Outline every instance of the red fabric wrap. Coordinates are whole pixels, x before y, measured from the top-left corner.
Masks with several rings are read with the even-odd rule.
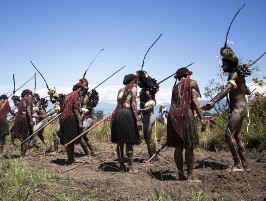
[[[19,103],[18,107],[18,111],[15,119],[14,127],[16,135],[18,136],[21,130],[21,127],[23,127],[23,125],[20,125],[22,121],[22,113],[26,113],[27,106],[28,107],[30,107],[31,113],[32,115],[33,111],[33,107],[32,96],[29,96],[27,95],[23,97]]]
[[[181,79],[181,81],[173,88],[172,97],[172,102],[170,108],[169,113],[172,123],[172,125],[176,132],[185,143],[185,137],[186,133],[185,128],[186,120],[188,116],[190,107],[191,99],[191,97],[190,78],[189,77],[185,79]]]
[[[26,112],[26,109],[29,105],[31,109],[31,113],[33,113],[33,107],[32,96],[24,96],[21,100],[18,107],[18,111],[17,115],[21,115],[23,113],[21,112]]]
[[[62,125],[72,111],[74,110],[72,109],[79,109],[80,105],[79,93],[81,89],[82,88],[80,88],[76,90],[67,95],[66,96],[63,103],[63,110],[60,116],[60,122]]]
[[[0,103],[0,120],[4,120],[7,116],[7,115],[11,109],[9,103],[7,99],[3,100],[1,100]]]

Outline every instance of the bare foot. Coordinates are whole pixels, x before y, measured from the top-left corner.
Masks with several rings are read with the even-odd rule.
[[[251,171],[251,169],[247,167],[244,167],[244,171],[249,172]]]
[[[137,173],[139,171],[131,166],[129,166],[127,170],[127,172],[132,173]]]
[[[236,166],[233,166],[227,169],[226,170],[226,171],[231,173],[234,172],[242,172],[245,170],[242,168],[240,168]]]
[[[57,151],[52,151],[54,152],[50,152],[50,155],[58,155],[60,153]]]
[[[247,171],[248,172],[252,170],[250,169],[249,166],[247,162],[242,162],[243,167],[244,171]]]
[[[201,181],[200,180],[196,178],[191,178],[193,179],[188,179],[188,182],[197,183],[201,183]]]

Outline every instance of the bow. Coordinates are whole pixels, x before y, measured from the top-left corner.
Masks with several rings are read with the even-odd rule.
[[[159,36],[149,48],[145,54],[143,60],[141,68],[142,71],[144,66],[144,61],[146,57],[146,56],[149,51],[153,46],[159,39],[162,35],[161,33]]]
[[[233,22],[238,14],[243,8],[245,5],[245,3],[236,13],[233,18],[231,22],[227,31],[226,37],[224,45],[224,48],[226,48],[227,44],[227,40],[230,29]]]
[[[49,90],[49,86],[48,86],[47,82],[42,74],[33,63],[34,62],[30,61],[33,66],[41,76],[45,83],[48,90]]]
[[[94,61],[98,56],[104,49],[101,49],[98,53],[94,58],[87,69],[86,70],[83,75],[83,78],[85,78],[87,72],[90,67]]]

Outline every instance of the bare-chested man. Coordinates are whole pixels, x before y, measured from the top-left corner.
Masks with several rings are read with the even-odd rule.
[[[232,49],[228,47],[222,48],[220,52],[223,57],[222,60],[223,63],[222,66],[224,72],[229,73],[228,77],[228,81],[223,90],[212,99],[209,103],[201,108],[205,110],[209,110],[214,107],[215,103],[219,101],[229,94],[229,101],[230,113],[227,127],[225,132],[225,136],[227,141],[234,160],[234,164],[231,169],[232,172],[237,171],[249,170],[247,158],[245,151],[244,143],[242,137],[240,133],[242,126],[243,121],[247,114],[247,111],[245,95],[249,95],[250,92],[246,85],[245,76],[250,75],[250,70],[247,65],[238,65],[238,59]]]
[[[149,156],[150,158],[156,151],[156,145],[153,139],[152,138],[152,129],[154,125],[156,120],[156,116],[154,114],[154,107],[156,103],[155,95],[159,89],[159,86],[154,78],[151,78],[146,71],[140,70],[141,71],[137,71],[138,79],[138,85],[141,89],[139,96],[140,102],[140,110],[142,114],[143,130],[145,142],[146,142]]]
[[[34,106],[33,108],[33,112],[37,114],[33,114],[33,116],[36,120],[36,124],[33,128],[33,132],[35,132],[45,125],[48,121],[45,117],[46,111],[46,109],[48,105],[48,101],[44,98],[40,98],[39,94],[35,93],[33,95],[33,102]],[[45,145],[44,137],[43,135],[44,129],[41,129],[37,134],[39,138],[40,138],[44,145]],[[34,135],[32,141],[32,146],[38,148],[37,143],[37,141]]]
[[[18,111],[18,108],[20,100],[20,96],[14,95],[13,94],[12,98],[11,98],[14,104],[15,108],[11,110],[13,111],[12,112],[15,114],[12,116],[15,116],[11,118],[11,121],[14,121],[15,119],[15,117]],[[11,146],[15,145],[15,138],[14,123],[10,130],[11,138]]]
[[[83,95],[81,103],[81,119],[83,123],[83,129],[84,131],[90,128],[93,124],[93,115],[92,117],[93,108],[97,106],[99,99],[98,92],[94,89],[89,92],[88,91],[88,81],[84,78],[83,78],[78,81],[82,84],[82,85],[87,87],[87,92]],[[81,138],[83,138],[87,145],[90,151],[90,155],[93,156],[95,156],[96,155],[94,146],[92,145],[91,141],[87,135],[85,135]]]
[[[45,117],[51,116],[55,114],[59,115],[62,111],[64,98],[65,98],[65,94],[60,93],[58,94],[53,88],[49,88],[48,95],[50,96],[50,100],[54,105],[52,109],[48,112],[45,115]],[[54,145],[54,152],[51,153],[56,154],[59,152],[60,136],[60,126],[59,122],[58,122],[53,133]]]

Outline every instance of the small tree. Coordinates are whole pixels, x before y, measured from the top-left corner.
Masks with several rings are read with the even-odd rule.
[[[93,110],[92,115],[94,120],[95,119],[97,121],[102,119],[104,116],[104,114],[102,110]]]

